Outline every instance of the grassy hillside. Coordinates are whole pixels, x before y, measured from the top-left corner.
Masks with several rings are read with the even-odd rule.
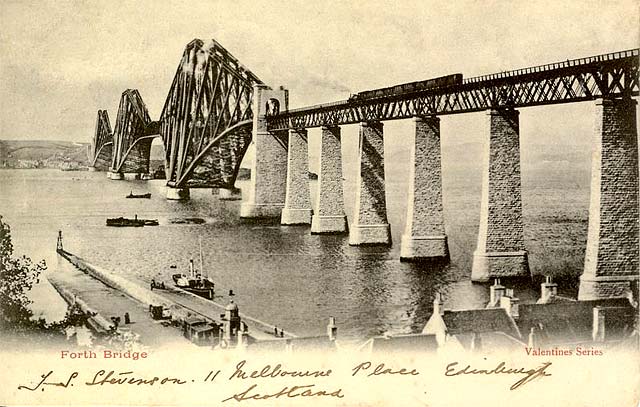
[[[59,167],[64,163],[72,163],[80,166],[84,166],[88,165],[88,154],[89,144],[60,141],[46,141],[0,140],[0,168],[55,168]]]

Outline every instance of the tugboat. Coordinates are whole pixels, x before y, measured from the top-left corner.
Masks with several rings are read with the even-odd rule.
[[[126,198],[137,198],[150,199],[151,197],[151,193],[139,194],[133,194],[132,190],[129,195],[126,196]]]
[[[202,276],[201,274],[194,271],[193,260],[190,260],[190,270],[188,276],[182,273],[175,274],[171,275],[176,287],[210,300],[214,299],[214,283],[207,277]]]
[[[134,227],[151,226],[155,226],[160,225],[156,219],[138,219],[136,214],[134,219],[124,218],[125,217],[111,218],[106,219],[106,226],[125,227]]]
[[[182,273],[173,274],[172,277],[176,287],[200,296],[206,299],[213,300],[214,296],[214,282],[210,280],[208,276],[203,276],[200,272],[196,272],[194,268],[193,259],[190,259],[189,268],[189,274],[188,276]],[[200,267],[203,268],[201,243],[200,244]]]

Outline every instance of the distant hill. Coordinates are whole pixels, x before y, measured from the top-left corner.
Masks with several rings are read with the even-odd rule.
[[[90,147],[89,143],[82,143],[59,141],[50,141],[36,140],[32,141],[16,140],[0,140],[0,168],[59,168],[63,163],[81,166],[86,166],[89,164],[88,151]]]

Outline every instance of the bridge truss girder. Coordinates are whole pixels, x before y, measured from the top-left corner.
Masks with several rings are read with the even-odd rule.
[[[108,170],[112,158],[111,151],[113,143],[113,135],[108,114],[106,110],[98,110],[96,121],[96,126],[94,136],[91,145],[91,156],[90,158],[91,166],[99,170]]]
[[[297,109],[266,118],[269,130],[280,130],[290,128],[307,128],[328,125],[342,125],[370,121],[379,121],[410,118],[415,116],[444,115],[481,111],[493,108],[514,107],[514,108],[585,101],[606,97],[630,97],[639,95],[638,66],[639,49],[626,51],[535,67],[466,79],[461,84],[415,92],[396,94],[374,98],[347,100]]]
[[[148,127],[151,127],[152,123],[147,109],[139,93],[136,89],[127,89],[122,95],[120,102],[113,135],[113,150],[112,155],[111,170],[115,172],[147,173],[149,170],[149,163],[151,139],[156,136],[148,134]]]
[[[205,45],[202,40],[195,39],[186,46],[164,106],[160,120],[160,129],[165,149],[165,163],[168,185],[174,187],[233,187],[243,157],[251,141],[253,85],[262,83],[258,78],[240,64],[230,53],[214,40]]]

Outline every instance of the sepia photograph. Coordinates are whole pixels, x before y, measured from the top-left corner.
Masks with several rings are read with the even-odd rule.
[[[318,1],[0,0],[0,406],[548,406],[638,406],[640,402],[640,188],[638,132],[640,81],[640,4],[636,0],[438,1]]]

